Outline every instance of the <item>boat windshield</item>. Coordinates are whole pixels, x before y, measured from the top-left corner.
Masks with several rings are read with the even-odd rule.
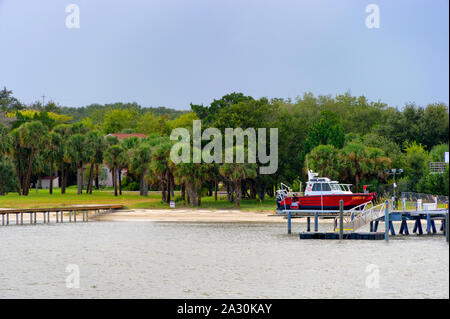
[[[335,191],[341,191],[343,190],[340,186],[339,184],[330,184],[332,190]]]

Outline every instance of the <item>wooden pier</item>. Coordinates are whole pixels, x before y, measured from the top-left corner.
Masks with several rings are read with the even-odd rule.
[[[449,213],[448,208],[428,210],[389,210],[391,206],[387,200],[384,204],[377,206],[379,211],[372,211],[367,214],[365,212],[356,210],[344,211],[342,207],[340,210],[323,210],[317,211],[313,210],[309,211],[299,210],[280,210],[273,216],[281,216],[287,219],[288,234],[292,234],[292,224],[291,220],[294,218],[307,218],[307,231],[300,234],[300,239],[378,239],[383,238],[389,241],[389,237],[397,235],[393,222],[400,222],[400,227],[397,234],[407,236],[411,234],[408,225],[408,221],[415,223],[412,232],[418,235],[422,235],[426,232],[428,235],[441,233],[445,235],[448,243],[449,239]],[[335,233],[319,233],[319,219],[334,219]],[[369,223],[370,231],[367,233],[356,233],[356,229]],[[378,231],[380,221],[385,224],[383,232]],[[314,233],[311,232],[311,218],[314,218]],[[441,221],[441,226],[438,231],[435,221]],[[423,222],[426,222],[426,227],[421,226]],[[344,218],[348,221],[343,223]],[[359,220],[363,218],[363,222]]]
[[[19,225],[30,224],[37,224],[37,220],[38,215],[42,215],[42,224],[49,224],[53,216],[55,223],[74,222],[80,221],[87,222],[89,219],[89,214],[96,216],[96,215],[113,212],[113,210],[122,209],[124,205],[88,205],[86,206],[58,207],[56,208],[40,208],[18,209],[0,209],[1,221],[1,226],[7,226],[11,224]]]

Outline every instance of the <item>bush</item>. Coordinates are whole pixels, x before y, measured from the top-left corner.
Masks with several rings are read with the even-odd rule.
[[[126,191],[138,191],[140,188],[140,183],[136,181],[134,181],[132,177],[128,175],[124,177],[122,181],[122,189]]]
[[[0,195],[5,195],[9,192],[18,190],[17,189],[17,179],[14,168],[8,159],[0,159]]]

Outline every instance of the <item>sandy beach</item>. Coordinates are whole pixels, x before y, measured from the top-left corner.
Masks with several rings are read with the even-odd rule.
[[[215,210],[187,209],[135,209],[131,210],[122,210],[98,216],[92,216],[91,219],[110,221],[154,221],[177,222],[276,222],[274,223],[285,222],[283,218],[279,216],[274,216],[269,212],[253,212],[234,210]],[[299,222],[301,220],[292,220],[295,222]]]

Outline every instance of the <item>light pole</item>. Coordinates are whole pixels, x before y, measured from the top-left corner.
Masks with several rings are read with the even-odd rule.
[[[403,169],[396,169],[394,168],[390,170],[388,169],[385,170],[385,171],[387,175],[393,175],[393,181],[394,179],[393,186],[393,194],[394,200],[396,199],[396,195],[395,190],[397,186],[395,180],[395,176],[403,173]]]

